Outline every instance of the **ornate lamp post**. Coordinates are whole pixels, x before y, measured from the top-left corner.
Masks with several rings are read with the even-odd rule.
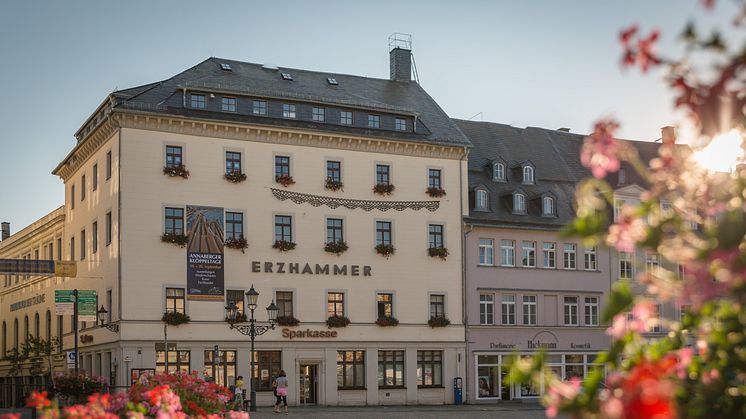
[[[246,292],[250,314],[248,319],[249,325],[236,325],[238,309],[234,302],[230,302],[226,308],[228,321],[231,329],[235,329],[242,334],[250,337],[251,346],[250,353],[250,412],[256,412],[256,389],[254,375],[254,357],[255,352],[254,347],[255,338],[274,328],[275,323],[279,309],[272,300],[271,304],[266,308],[268,315],[269,325],[257,325],[254,314],[257,307],[257,302],[259,294],[252,285],[249,291]]]
[[[101,306],[97,311],[97,316],[100,327],[104,327],[109,330],[116,333],[119,331],[119,325],[115,323],[111,323],[107,322],[107,315],[108,311],[107,311],[102,304]]]

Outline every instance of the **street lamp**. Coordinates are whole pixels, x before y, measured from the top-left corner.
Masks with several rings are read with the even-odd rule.
[[[259,294],[252,285],[250,289],[246,294],[248,301],[248,307],[250,311],[250,315],[248,319],[250,325],[236,325],[238,317],[238,308],[233,300],[226,306],[227,318],[231,329],[235,329],[242,334],[250,337],[251,346],[250,351],[250,412],[256,412],[256,390],[254,374],[254,356],[255,352],[254,347],[255,338],[274,328],[279,309],[272,300],[271,304],[266,308],[268,315],[269,326],[260,325],[256,325],[254,312],[257,307],[257,302]]]
[[[115,323],[110,323],[106,322],[107,316],[108,311],[107,311],[102,304],[101,307],[96,311],[99,324],[100,327],[104,327],[109,330],[116,333],[119,331],[119,325]]]

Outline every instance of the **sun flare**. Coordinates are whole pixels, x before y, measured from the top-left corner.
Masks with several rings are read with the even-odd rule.
[[[694,158],[697,163],[704,168],[712,171],[729,172],[735,169],[736,165],[744,161],[744,151],[742,147],[743,136],[737,129],[733,129],[725,133],[715,136],[708,145],[694,152]]]

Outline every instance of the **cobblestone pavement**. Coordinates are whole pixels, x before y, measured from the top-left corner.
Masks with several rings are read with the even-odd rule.
[[[282,414],[274,414],[270,408],[260,407],[257,412],[251,414],[251,419],[258,419],[292,417],[301,417],[305,419],[345,419],[349,418],[360,419],[393,418],[407,419],[454,418],[465,418],[520,419],[545,419],[544,409],[539,405],[509,404],[503,405],[474,405],[452,406],[402,406],[380,407],[291,407],[288,415]]]

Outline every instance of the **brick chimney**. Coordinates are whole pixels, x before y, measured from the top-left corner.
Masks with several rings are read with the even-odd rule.
[[[662,143],[665,144],[675,144],[676,140],[676,131],[675,127],[671,126],[665,126],[661,128],[661,133]]]
[[[4,240],[10,237],[10,223],[8,222],[2,222],[0,225],[0,240]]]
[[[411,49],[408,49],[397,46],[390,50],[390,80],[395,81],[404,81],[408,82],[412,80],[411,76],[412,72],[412,58]]]

